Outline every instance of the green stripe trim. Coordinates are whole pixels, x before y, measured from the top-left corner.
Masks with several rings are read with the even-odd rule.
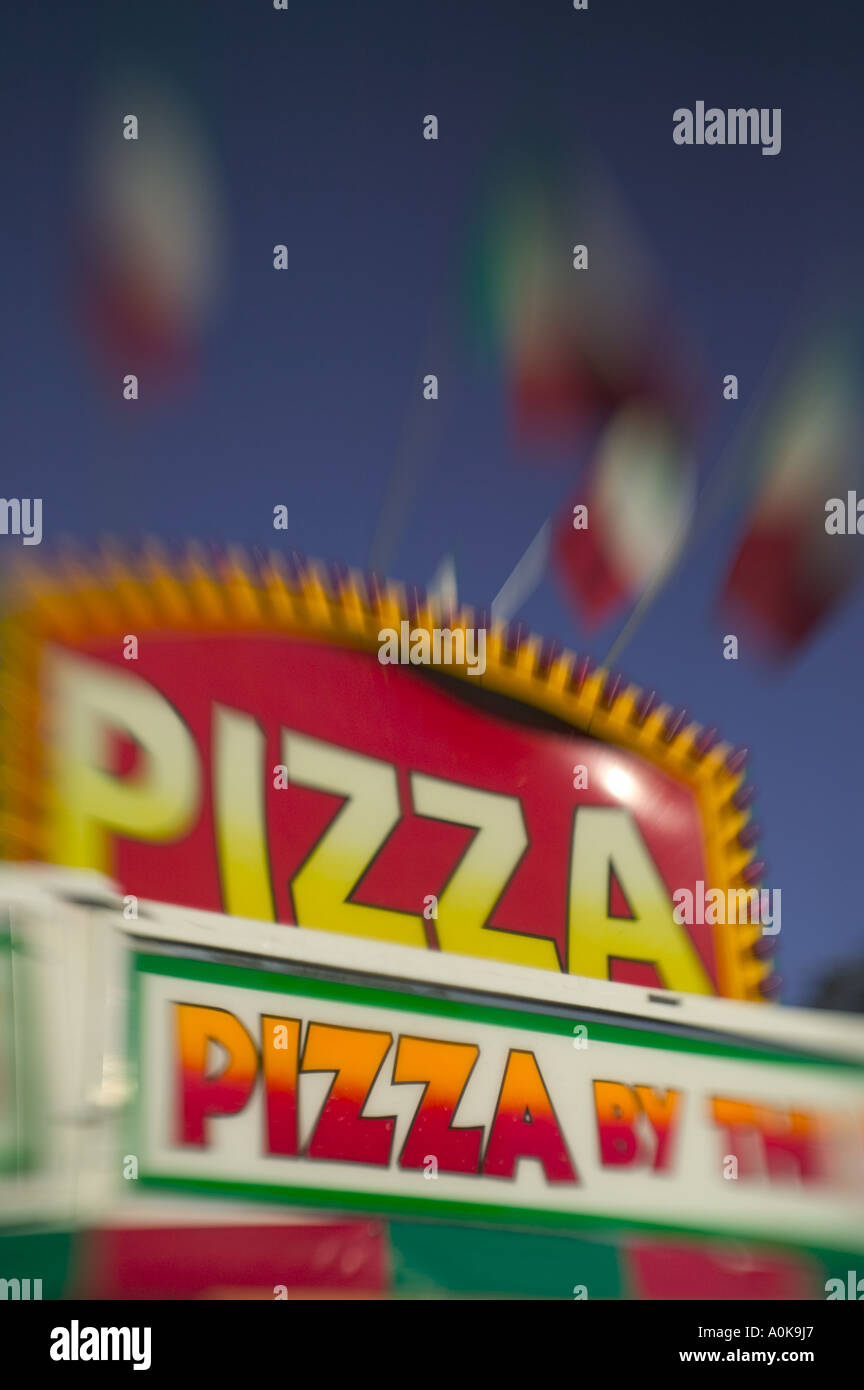
[[[607,1238],[547,1232],[515,1232],[492,1226],[483,1228],[434,1222],[390,1221],[388,1228],[393,1260],[393,1285],[397,1295],[419,1297],[511,1297],[573,1300],[575,1285],[585,1285],[589,1299],[623,1299],[627,1296],[622,1275],[623,1251]]]
[[[573,1018],[510,1009],[497,1005],[484,1005],[408,994],[392,989],[342,983],[174,956],[133,953],[133,970],[142,973],[328,1000],[400,1010],[414,1014],[440,1016],[562,1036],[572,1036]],[[863,1072],[864,1066],[852,1060],[817,1056],[804,1052],[775,1051],[771,1048],[694,1039],[654,1030],[588,1021],[589,1039],[625,1045],[785,1065],[800,1065]],[[578,1018],[579,1008],[574,1006],[574,1018]]]
[[[734,1226],[679,1225],[632,1218],[628,1215],[566,1212],[550,1209],[401,1196],[393,1194],[350,1192],[290,1185],[276,1185],[217,1179],[199,1179],[182,1176],[141,1174],[137,1186],[144,1189],[179,1190],[208,1195],[221,1194],[270,1203],[304,1205],[397,1216],[422,1217],[433,1220],[451,1218],[487,1226],[492,1221],[497,1228],[513,1227],[558,1230],[562,1235],[575,1230],[628,1233],[642,1231],[653,1233],[708,1237],[740,1241],[753,1245],[810,1251],[810,1247],[795,1239]],[[847,1253],[864,1252],[864,1242]]]

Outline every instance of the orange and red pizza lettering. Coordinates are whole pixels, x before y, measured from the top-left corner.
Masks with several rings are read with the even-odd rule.
[[[639,1160],[639,1143],[636,1131],[636,1123],[640,1109],[639,1099],[634,1090],[624,1083],[607,1081],[594,1081],[595,1112],[597,1120],[601,1162],[603,1166],[626,1166]]]
[[[751,1103],[724,1097],[713,1097],[711,1101],[712,1116],[716,1124],[726,1131],[723,1144],[737,1161],[739,1179],[762,1175],[764,1171],[764,1153],[761,1140],[758,1107]]]
[[[510,1050],[483,1166],[484,1176],[513,1177],[517,1164],[522,1157],[540,1159],[549,1182],[578,1182],[577,1176],[535,1058],[530,1051]]]
[[[681,1092],[669,1088],[664,1093],[652,1087],[636,1085],[636,1094],[656,1136],[656,1148],[653,1164],[654,1171],[661,1171],[669,1167],[671,1160],[671,1142],[680,1107]]]
[[[227,1010],[178,1003],[175,1007],[175,1033],[177,1041],[176,1124],[177,1142],[184,1144],[207,1145],[208,1139],[206,1120],[208,1116],[237,1114],[246,1104],[257,1076],[258,1056],[254,1041],[239,1020]],[[229,1056],[223,1070],[216,1077],[205,1074],[211,1041],[220,1044]]]
[[[452,1118],[462,1096],[479,1053],[477,1045],[409,1037],[400,1038],[394,1065],[393,1083],[424,1083],[424,1091],[399,1159],[401,1168],[423,1168],[428,1155],[435,1155],[439,1171],[459,1173],[474,1173],[478,1172],[484,1127],[462,1128],[452,1127]]]
[[[385,1166],[389,1163],[395,1120],[393,1116],[377,1118],[363,1117],[361,1113],[374,1081],[392,1042],[391,1033],[310,1023],[307,1034],[301,1069],[305,1072],[323,1071],[336,1073],[307,1149],[307,1157]]]
[[[265,1090],[266,1151],[273,1155],[296,1156],[298,1151],[297,1122],[297,1096],[299,1061],[300,1020],[264,1015],[261,1020],[262,1068]]]

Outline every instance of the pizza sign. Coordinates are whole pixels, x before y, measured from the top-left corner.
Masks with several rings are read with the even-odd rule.
[[[861,1064],[729,1039],[685,1040],[650,1020],[573,1021],[579,1011],[507,1010],[476,991],[471,1001],[406,993],[391,982],[382,988],[317,977],[134,951],[132,1041],[141,1081],[129,1146],[141,1159],[141,1184],[242,1196],[366,1208],[565,1228],[586,1220],[627,1219],[792,1240],[825,1238],[860,1244]]]
[[[102,870],[119,882],[124,893],[237,915],[538,968],[686,991],[756,997],[767,967],[750,952],[759,929],[682,924],[675,919],[672,894],[700,882],[724,889],[748,885],[753,854],[738,838],[747,817],[735,804],[742,779],[723,746],[710,748],[698,726],[671,727],[667,708],[650,709],[631,686],[611,693],[604,672],[588,672],[569,656],[545,663],[534,639],[510,647],[504,631],[484,628],[485,668],[381,663],[378,637],[405,624],[406,598],[395,588],[368,593],[353,579],[328,588],[314,568],[289,579],[274,562],[253,572],[236,561],[214,574],[194,559],[175,573],[156,559],[129,570],[114,557],[92,570],[74,564],[62,573],[25,571],[7,623],[3,837],[7,854]],[[411,614],[412,631],[433,631],[440,615],[420,604]],[[471,626],[470,613],[449,620],[455,631]],[[23,804],[14,791],[26,781],[31,793]]]

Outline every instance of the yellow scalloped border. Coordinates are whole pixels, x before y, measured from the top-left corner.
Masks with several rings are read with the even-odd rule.
[[[118,544],[107,543],[93,556],[68,548],[51,564],[21,560],[7,576],[0,633],[2,664],[0,680],[0,855],[20,860],[45,858],[42,837],[49,786],[42,762],[38,673],[41,646],[53,640],[74,646],[92,638],[159,630],[180,633],[277,631],[378,652],[378,632],[408,618],[415,629],[474,627],[474,615],[467,607],[446,615],[434,599],[418,594],[409,612],[404,587],[391,581],[369,585],[357,571],[332,580],[323,566],[306,561],[290,569],[283,556],[273,553],[255,562],[235,548],[215,563],[195,544],[173,563],[155,543],[130,560]],[[743,876],[755,853],[738,839],[750,816],[732,800],[746,777],[726,764],[733,750],[726,743],[700,748],[703,726],[687,722],[669,737],[670,706],[659,704],[642,720],[637,713],[643,691],[631,684],[608,696],[608,672],[596,667],[580,681],[578,657],[564,651],[548,664],[541,663],[542,641],[532,633],[510,647],[506,627],[491,622],[487,630],[486,671],[470,681],[555,716],[579,731],[638,754],[693,790],[703,820],[708,885],[725,890],[750,886]],[[772,966],[752,953],[760,927],[741,924],[716,929],[720,991],[728,997],[759,1001],[761,984]],[[447,674],[467,678],[467,669],[453,665]]]

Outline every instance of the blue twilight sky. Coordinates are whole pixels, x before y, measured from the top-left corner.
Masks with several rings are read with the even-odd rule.
[[[458,311],[461,256],[487,178],[525,129],[541,132],[564,158],[586,146],[607,164],[654,261],[670,303],[702,357],[715,399],[700,461],[705,469],[733,435],[770,362],[806,306],[857,282],[864,234],[860,186],[862,13],[846,0],[728,0],[714,7],[685,0],[594,0],[579,14],[568,0],[289,0],[287,13],[262,0],[124,4],[18,6],[6,16],[0,108],[4,163],[4,496],[42,496],[46,544],[61,533],[273,542],[272,506],[287,504],[291,530],[274,538],[311,555],[365,567],[392,467],[411,437],[419,481],[386,567],[397,577],[424,584],[448,549],[456,552],[462,598],[487,605],[547,514],[571,493],[574,470],[527,468],[510,442],[501,380],[471,357]],[[736,526],[733,510],[690,553],[619,662],[625,673],[751,750],[768,883],[784,892],[779,961],[789,1002],[800,1002],[828,964],[862,950],[862,595],[859,591],[782,677],[747,659],[726,663],[711,608]],[[225,270],[201,348],[198,383],[178,396],[123,408],[92,367],[73,313],[74,237],[87,115],[103,84],[132,63],[178,85],[196,114],[214,158],[224,202]],[[773,159],[752,148],[678,148],[671,139],[674,108],[705,104],[782,108],[782,153]],[[614,639],[616,624],[587,640],[548,579],[520,615],[536,630],[601,659]],[[418,395],[423,371],[439,373],[442,394],[433,431]],[[723,404],[719,390],[726,371],[739,374],[742,400]],[[289,245],[289,272],[272,271],[273,243]],[[422,117],[439,115],[440,141],[421,140]]]

